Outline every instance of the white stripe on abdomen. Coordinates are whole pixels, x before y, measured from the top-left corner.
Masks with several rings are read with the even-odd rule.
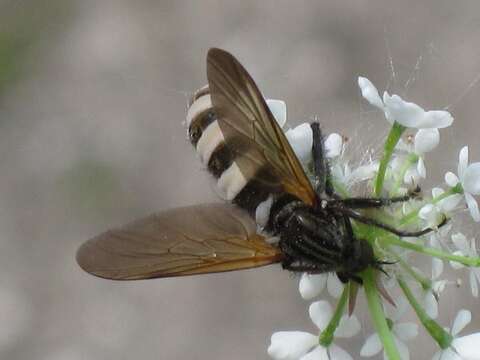
[[[222,143],[225,139],[217,121],[214,121],[206,128],[199,140],[196,147],[197,152],[200,156],[203,164],[208,165],[208,163],[212,154],[218,145]]]
[[[225,199],[229,201],[233,200],[242,189],[247,185],[248,179],[245,178],[237,164],[234,161],[231,166],[226,170],[222,174],[218,180],[217,185],[221,193]]]

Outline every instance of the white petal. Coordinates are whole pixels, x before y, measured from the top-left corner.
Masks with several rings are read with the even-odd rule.
[[[326,152],[325,156],[328,158],[333,158],[338,156],[341,154],[343,145],[343,140],[341,136],[337,133],[333,133],[328,136],[324,142],[324,145]]]
[[[431,193],[432,193],[432,197],[434,197],[434,198],[439,196],[444,193],[444,190],[442,188],[438,187],[433,187]]]
[[[401,341],[399,339],[395,338],[395,342],[399,353],[400,355],[400,359],[405,360],[409,360],[410,358],[409,351],[407,345]]]
[[[312,157],[313,135],[312,130],[309,123],[304,123],[299,125],[293,129],[288,130],[285,134],[295,153],[300,160],[305,163],[309,161]]]
[[[307,352],[318,343],[318,337],[305,332],[295,331],[282,331],[280,332],[275,332],[271,337],[271,343],[268,349],[269,356],[276,360],[296,360]]]
[[[416,133],[414,141],[415,151],[416,154],[423,154],[431,151],[438,146],[440,139],[440,132],[436,127],[431,129],[421,129]]]
[[[360,88],[362,95],[371,105],[375,106],[380,109],[384,110],[384,105],[375,86],[372,84],[370,80],[364,77],[359,77],[358,80],[358,84]]]
[[[464,146],[460,151],[459,155],[458,170],[458,175],[460,179],[463,179],[463,175],[468,165],[468,146]]]
[[[425,178],[426,178],[426,169],[424,161],[422,157],[419,157],[417,164],[417,171],[420,177]]]
[[[471,312],[468,310],[463,309],[458,312],[458,313],[453,323],[451,333],[454,337],[466,326],[471,322]]]
[[[474,195],[480,195],[480,163],[476,162],[478,163],[473,163],[468,166],[465,170],[463,174],[462,185],[465,191]]]
[[[302,297],[307,300],[311,299],[317,296],[322,292],[326,285],[327,279],[327,274],[318,274],[310,275],[312,274],[303,273],[299,283],[299,291]]]
[[[414,323],[400,323],[393,326],[393,330],[398,338],[403,341],[407,341],[414,338],[418,335],[418,325]]]
[[[403,318],[403,316],[408,309],[409,308],[409,304],[406,298],[402,297],[400,299],[396,300],[396,306],[393,313],[390,317],[394,323],[397,322]]]
[[[328,354],[327,349],[321,346],[317,346],[315,349],[300,358],[299,360],[330,360],[330,358]]]
[[[276,120],[280,127],[282,127],[285,125],[287,118],[287,113],[286,104],[284,101],[280,100],[271,99],[267,99],[266,102],[269,108]]]
[[[311,319],[321,332],[326,328],[326,327],[331,319],[333,312],[330,304],[326,301],[322,300],[323,301],[318,301],[311,304],[309,308],[309,315]]]
[[[433,258],[432,261],[432,279],[436,279],[440,276],[443,271],[444,265],[442,260],[437,258]]]
[[[478,285],[476,277],[474,272],[472,271],[470,271],[469,276],[470,283],[472,294],[474,297],[478,297]]]
[[[461,201],[462,199],[462,195],[460,194],[453,194],[449,196],[439,202],[439,206],[441,207],[443,211],[448,212],[449,212],[455,209]]]
[[[456,248],[462,252],[462,254],[467,255],[469,251],[470,245],[469,247],[468,241],[464,234],[458,232],[454,234],[452,234],[451,238],[453,243],[456,247]]]
[[[349,177],[348,181],[349,185],[352,185],[358,182],[360,182],[368,180],[373,179],[378,170],[379,164],[378,162],[373,162],[366,165],[361,166],[352,171]]]
[[[419,217],[425,221],[427,223],[428,227],[436,227],[441,219],[442,215],[438,212],[438,210],[434,205],[430,204],[426,204],[420,209],[419,213]]]
[[[444,128],[450,126],[453,122],[453,118],[449,112],[445,111],[433,110],[435,111],[429,111],[425,112],[421,125],[422,128]]]
[[[366,357],[373,356],[379,353],[383,348],[383,346],[379,337],[377,333],[374,333],[368,337],[365,343],[362,347],[360,353],[361,356]]]
[[[330,353],[329,360],[353,360],[353,358],[344,350],[338,346],[334,344],[333,344],[329,347],[328,352]]]
[[[466,360],[457,355],[455,351],[450,348],[448,348],[440,352],[441,355],[442,356],[437,359],[441,360]]]
[[[335,298],[339,298],[340,297],[344,287],[343,282],[342,284],[336,275],[337,274],[331,273],[328,275],[327,284],[327,289],[330,295]]]
[[[467,204],[469,210],[472,217],[475,222],[479,222],[480,220],[480,212],[478,206],[478,204],[474,197],[469,193],[465,192],[464,194]]]
[[[432,289],[435,293],[439,294],[444,291],[445,288],[447,284],[447,280],[437,280],[439,281],[435,281],[432,285]]]
[[[459,178],[455,174],[451,172],[447,172],[445,175],[445,182],[446,182],[448,186],[452,187],[456,186],[459,182]]]
[[[476,242],[474,238],[472,238],[470,242],[471,246],[470,247],[472,256],[478,256],[476,248]]]
[[[434,205],[430,204],[425,204],[419,211],[419,217],[424,220],[428,219],[431,215],[432,213],[436,212],[436,209]]]
[[[404,177],[404,183],[409,184],[414,184],[418,183],[419,177],[416,167],[412,167],[406,171]]]
[[[336,181],[338,181],[343,184],[345,183],[344,167],[337,163],[332,165],[330,169],[332,178],[333,177]]]
[[[474,333],[469,335],[457,338],[453,340],[452,345],[457,351],[460,356],[464,359],[469,360],[480,360],[480,333]]]
[[[361,325],[358,319],[355,315],[350,316],[346,315],[344,315],[341,319],[338,327],[335,332],[335,336],[338,337],[345,338],[349,338],[354,336],[359,333],[361,329]]]
[[[425,310],[428,316],[429,316],[433,319],[436,319],[438,316],[438,304],[436,299],[431,291],[430,291],[425,295],[424,300],[424,304]]]
[[[424,109],[416,104],[404,101],[400,96],[396,95],[390,96],[386,91],[383,98],[385,106],[389,115],[392,119],[396,121],[400,124],[406,127],[415,128],[423,128],[422,123],[425,113]],[[437,127],[435,126],[426,126],[429,127]]]
[[[396,150],[400,150],[400,152],[402,152],[409,153],[414,152],[414,147],[410,139],[408,137],[408,141],[403,140],[405,139],[400,138],[395,148]]]
[[[478,268],[471,268],[470,271],[474,273],[476,276],[478,282],[480,283],[480,269]]]

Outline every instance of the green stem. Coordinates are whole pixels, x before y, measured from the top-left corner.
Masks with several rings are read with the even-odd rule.
[[[349,290],[349,285],[345,285],[342,294],[338,302],[334,313],[329,323],[325,329],[321,333],[319,337],[319,344],[325,347],[327,347],[332,343],[334,338],[334,334],[338,326],[342,316],[345,310],[346,303],[348,298]]]
[[[375,194],[378,198],[380,196],[382,191],[387,168],[388,163],[392,155],[396,145],[400,139],[401,135],[405,131],[406,127],[403,126],[396,122],[394,122],[389,134],[384,145],[384,153],[379,166],[379,170],[377,176],[375,184]]]
[[[453,340],[453,337],[441,327],[438,323],[428,316],[424,309],[418,302],[415,298],[411,290],[402,278],[396,278],[399,284],[412,307],[425,328],[435,340],[442,349],[448,348]]]
[[[448,197],[455,194],[459,194],[463,193],[463,190],[460,184],[456,185],[456,186],[449,189],[443,193],[438,196],[433,198],[430,200],[430,204],[435,204]],[[405,215],[401,220],[400,218],[399,224],[400,226],[405,225],[417,219],[420,209],[426,204],[423,204],[423,205]]]
[[[458,255],[454,255],[440,250],[435,248],[427,247],[418,244],[412,243],[402,240],[398,238],[389,236],[382,238],[382,242],[387,243],[385,244],[393,245],[409,249],[421,253],[431,256],[443,259],[460,263],[466,266],[479,267],[480,265],[480,257],[467,257]]]
[[[390,330],[382,308],[381,301],[377,292],[375,280],[375,274],[373,268],[369,268],[362,273],[364,287],[370,313],[376,330],[383,344],[385,352],[390,360],[400,360],[400,356],[395,344],[393,336]]]

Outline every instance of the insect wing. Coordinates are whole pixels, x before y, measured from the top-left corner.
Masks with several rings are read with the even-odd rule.
[[[237,270],[267,265],[281,260],[280,250],[266,243],[264,237],[256,233],[256,224],[245,212],[238,208],[227,204],[207,204],[174,209],[158,213],[132,223],[122,228],[106,232],[84,243],[77,252],[77,261],[84,270],[99,277],[117,280],[129,280],[189,275]]]
[[[207,58],[207,74],[212,101],[219,125],[227,144],[232,142],[231,151],[235,152],[235,162],[246,179],[262,174],[266,175],[265,182],[272,186],[272,175],[277,183],[276,190],[280,189],[296,196],[306,203],[312,205],[315,201],[315,193],[310,182],[284,134],[274,118],[258,88],[251,77],[239,62],[230,53],[214,48],[209,50]]]

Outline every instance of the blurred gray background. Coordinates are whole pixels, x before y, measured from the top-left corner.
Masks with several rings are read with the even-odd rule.
[[[361,99],[356,83],[357,75],[368,76],[381,91],[386,88],[428,108],[448,108],[456,119],[453,127],[442,131],[442,145],[427,164],[432,183],[442,183],[445,170],[456,169],[458,149],[468,143],[473,160],[480,160],[478,115],[480,64],[480,4],[476,1],[224,1],[66,1],[2,0],[0,6],[0,359],[265,359],[271,332],[282,330],[317,331],[307,316],[307,304],[297,293],[298,279],[276,266],[242,272],[186,278],[119,283],[98,279],[81,271],[73,258],[80,243],[102,231],[161,209],[215,200],[212,184],[187,140],[183,123],[189,94],[206,83],[205,60],[208,47],[220,47],[232,51],[251,73],[266,96],[287,101],[290,126],[318,117],[326,132],[337,131],[361,143],[364,149],[378,147],[387,131],[386,122]],[[441,304],[442,324],[449,325],[461,304],[472,310],[474,321],[468,330],[480,328],[479,299],[472,299],[468,285],[458,289],[448,288]],[[415,359],[429,359],[436,348],[422,337],[414,341]],[[362,335],[342,344],[357,359]],[[363,337],[371,333],[368,317],[361,302],[357,311],[364,325]],[[475,234],[479,226],[466,229]]]

